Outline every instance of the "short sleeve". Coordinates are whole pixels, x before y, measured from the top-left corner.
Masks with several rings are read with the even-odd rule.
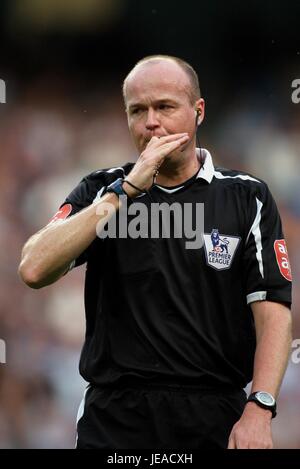
[[[248,304],[260,300],[266,300],[286,303],[289,307],[292,301],[291,292],[291,272],[286,243],[284,237],[280,216],[275,202],[266,184],[262,182],[257,184],[256,190],[251,192],[250,203],[250,211],[249,229],[246,241],[243,262],[244,281],[246,286],[246,296]]]
[[[107,184],[106,183],[105,178],[95,174],[83,178],[80,182],[66,198],[59,208],[58,212],[54,215],[50,221],[51,223],[71,217],[93,203],[93,201],[99,199],[105,192]],[[93,243],[76,259],[71,264],[69,270],[70,270],[74,267],[81,265],[87,261],[90,250]]]

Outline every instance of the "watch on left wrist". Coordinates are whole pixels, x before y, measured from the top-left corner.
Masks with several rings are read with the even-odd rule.
[[[250,394],[247,400],[247,402],[253,402],[255,403],[262,408],[270,410],[272,413],[272,418],[276,417],[277,412],[276,411],[276,407],[277,407],[275,398],[270,393],[263,391],[257,391]]]
[[[127,196],[127,194],[124,190],[123,188],[123,184],[124,180],[122,178],[118,178],[118,179],[112,182],[107,188],[106,192],[109,193],[113,192],[114,193],[118,195],[118,197],[121,195]]]

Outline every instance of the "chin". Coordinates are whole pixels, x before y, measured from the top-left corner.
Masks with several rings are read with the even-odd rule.
[[[182,157],[182,153],[177,151],[173,152],[166,156],[166,157],[163,164],[162,165],[168,166],[172,166],[173,164],[177,164],[180,159],[181,161]]]
[[[171,160],[177,159],[181,159],[183,157],[184,149],[185,151],[184,147],[181,151],[181,149],[177,149],[168,155],[167,158],[169,158]]]

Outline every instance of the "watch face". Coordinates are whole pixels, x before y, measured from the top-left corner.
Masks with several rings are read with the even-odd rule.
[[[272,395],[266,392],[257,392],[256,394],[256,398],[263,404],[268,406],[272,406],[275,404],[275,400]]]

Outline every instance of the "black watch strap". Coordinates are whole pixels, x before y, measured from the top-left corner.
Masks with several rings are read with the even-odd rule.
[[[272,418],[273,418],[277,415],[276,408],[276,401],[274,397],[269,393],[262,391],[257,391],[250,394],[247,400],[247,402],[254,402],[259,406],[272,412]]]
[[[113,192],[117,194],[118,196],[122,195],[127,196],[127,195],[123,188],[123,184],[124,180],[122,178],[118,178],[118,179],[112,182],[107,188],[106,192]]]

